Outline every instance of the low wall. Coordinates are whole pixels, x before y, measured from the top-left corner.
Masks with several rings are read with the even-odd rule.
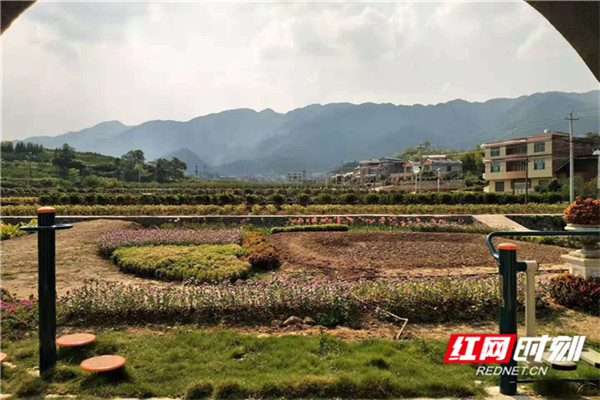
[[[329,218],[344,217],[378,219],[382,217],[401,218],[415,220],[418,218],[424,221],[441,218],[453,222],[461,220],[466,224],[474,224],[479,223],[470,215],[413,215],[371,214],[363,214],[359,215],[239,215],[217,216],[115,216],[56,216],[57,222],[68,223],[74,223],[101,219],[110,220],[123,220],[136,222],[145,227],[157,226],[166,223],[209,223],[238,224],[243,222],[258,226],[264,226],[268,227],[285,225],[289,219],[296,219]],[[0,219],[3,223],[16,224],[21,222],[27,223],[36,216],[2,216]]]

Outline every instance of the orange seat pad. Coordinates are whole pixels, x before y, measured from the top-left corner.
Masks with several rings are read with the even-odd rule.
[[[92,334],[86,333],[75,334],[65,335],[60,337],[56,340],[56,344],[62,347],[72,347],[83,346],[93,342],[96,340],[96,336]]]
[[[124,366],[126,362],[126,359],[120,356],[116,355],[104,355],[87,359],[83,361],[80,365],[81,368],[87,371],[94,372],[105,372],[114,370]]]

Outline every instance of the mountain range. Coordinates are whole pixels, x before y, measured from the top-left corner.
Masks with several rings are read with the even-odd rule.
[[[548,129],[568,132],[567,112],[572,111],[581,119],[575,122],[575,133],[582,135],[589,131],[598,131],[600,126],[600,90],[583,93],[547,92],[512,98],[501,98],[480,102],[470,102],[460,99],[434,105],[354,104],[349,103],[315,104],[280,114],[268,108],[259,112],[249,109],[235,109],[198,117],[187,121],[158,120],[145,122],[135,126],[127,126],[118,121],[103,122],[90,128],[55,136],[39,136],[24,139],[53,149],[67,142],[79,151],[90,151],[119,157],[131,149],[142,149],[149,160],[178,154],[194,164],[188,166],[188,173],[192,173],[194,165],[227,175],[261,174],[272,175],[292,171],[305,170],[311,172],[330,170],[344,160],[357,160],[391,155],[427,139],[433,146],[463,150],[483,142],[527,135]]]

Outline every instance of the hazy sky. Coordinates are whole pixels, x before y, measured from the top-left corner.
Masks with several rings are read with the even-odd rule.
[[[118,120],[131,125],[154,119],[187,120],[197,116],[233,108],[273,109],[280,112],[314,103],[345,102],[361,103],[432,104],[459,98],[476,102],[496,97],[511,97],[552,90],[583,92],[598,89],[598,83],[570,44],[538,13],[522,1],[500,3],[238,3],[37,3],[24,13],[2,36],[2,123],[3,140],[43,134],[53,135],[88,127],[105,120]]]

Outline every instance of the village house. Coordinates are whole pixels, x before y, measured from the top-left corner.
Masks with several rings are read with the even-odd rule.
[[[553,179],[569,177],[569,133],[546,131],[545,132],[531,135],[527,137],[488,143],[483,144],[485,169],[483,177],[489,184],[487,191],[492,192],[520,194],[525,192],[527,183],[527,190],[531,190],[538,186],[548,185]],[[575,176],[579,176],[586,180],[595,178],[597,159],[592,154],[594,150],[594,139],[579,137],[574,137],[574,161]]]

